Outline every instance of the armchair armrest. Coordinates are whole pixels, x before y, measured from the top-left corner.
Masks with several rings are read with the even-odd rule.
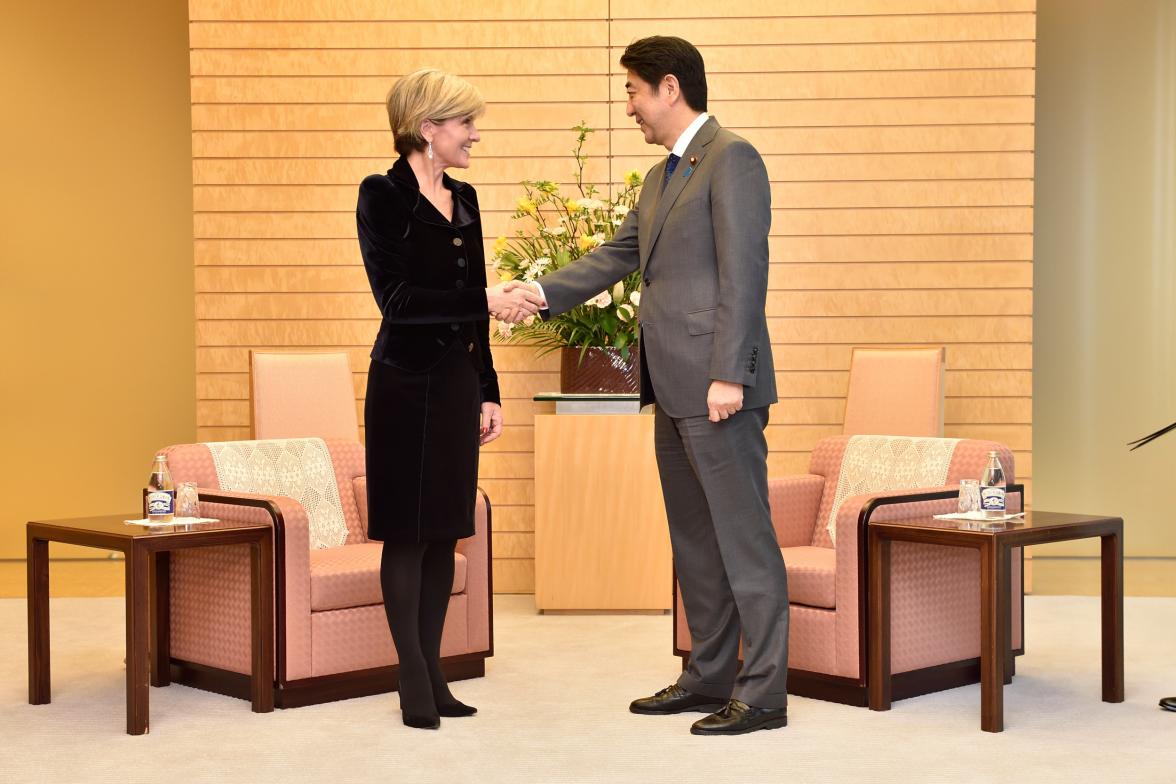
[[[484,490],[480,486],[477,491],[475,514],[475,535],[458,541],[457,551],[467,558],[466,588],[469,624],[468,631],[468,642],[472,652],[486,651],[488,656],[493,654],[492,561],[492,513],[490,501]]]
[[[769,497],[772,521],[779,547],[807,546],[811,544],[825,482],[825,477],[814,474],[803,474],[768,479]]]
[[[246,523],[270,523],[274,529],[275,632],[276,678],[282,682],[311,676],[311,589],[309,555],[309,524],[305,510],[300,503],[289,497],[198,488],[202,515]]]

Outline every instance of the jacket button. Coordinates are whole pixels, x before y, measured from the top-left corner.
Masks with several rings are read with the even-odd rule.
[[[470,342],[467,347],[468,351],[468,352],[472,353],[474,350],[474,343]]]
[[[455,280],[455,284],[454,284],[457,289],[461,289],[465,287],[466,284],[465,284],[464,280]]]
[[[464,268],[466,265],[466,259],[464,258],[458,258],[456,262],[456,263],[459,268]]]
[[[452,241],[454,246],[459,247],[463,245],[463,241],[461,237],[455,237]]]
[[[651,285],[651,279],[647,277],[646,276],[643,280],[643,285],[647,287]]]
[[[451,323],[450,326],[451,331],[456,332],[460,330],[460,325],[457,323]]]

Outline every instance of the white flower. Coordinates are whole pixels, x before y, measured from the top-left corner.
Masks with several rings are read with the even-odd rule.
[[[627,205],[622,203],[618,203],[613,208],[613,212],[618,215],[623,216],[627,215],[632,209]]]
[[[497,330],[499,335],[503,338],[510,338],[514,326],[505,322],[499,321],[497,324]]]
[[[634,306],[639,307],[640,303],[641,295],[639,291],[633,291],[630,295],[629,299]]]
[[[619,304],[624,301],[624,282],[622,281],[615,285],[612,291],[612,303]]]
[[[619,227],[623,225],[625,220],[621,219],[613,219],[612,224],[617,227]]]
[[[620,320],[627,322],[635,315],[635,311],[632,305],[628,304],[621,304],[617,310],[617,315]]]
[[[567,229],[562,225],[558,225],[553,227],[546,227],[541,230],[549,236],[560,236],[566,233]]]
[[[572,202],[578,209],[586,211],[603,209],[604,203],[598,199],[584,198]]]
[[[604,308],[609,307],[612,303],[612,298],[608,291],[603,291],[590,300],[590,304],[594,305],[599,308]]]
[[[532,314],[532,315],[528,316],[524,319],[522,323],[526,326],[530,326],[536,321],[536,316]]]
[[[552,262],[551,258],[547,257],[539,257],[534,260],[533,264],[538,270],[543,270],[550,266]]]

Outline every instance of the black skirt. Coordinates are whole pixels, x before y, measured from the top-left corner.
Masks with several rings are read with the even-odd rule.
[[[368,538],[387,542],[412,543],[458,539],[473,536],[480,435],[480,379],[463,345],[456,341],[438,363],[426,373],[412,373],[375,360],[370,363],[365,410],[367,490],[368,496]]]

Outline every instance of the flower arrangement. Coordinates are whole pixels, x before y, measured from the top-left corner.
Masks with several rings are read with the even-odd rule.
[[[557,183],[548,180],[522,181],[525,195],[518,199],[513,216],[516,222],[513,236],[497,238],[491,264],[500,281],[532,282],[542,275],[567,266],[611,238],[635,204],[643,179],[636,170],[628,172],[612,200],[603,198],[594,185],[584,183],[584,170],[587,158],[583,153],[584,142],[594,130],[582,123],[573,128],[578,134],[574,155],[576,163],[575,186],[580,198],[565,197]],[[540,355],[565,347],[581,347],[581,358],[589,348],[614,348],[628,362],[629,348],[637,341],[637,316],[640,300],[640,273],[634,272],[607,291],[603,291],[586,303],[545,321],[532,317],[514,326],[499,321],[496,332],[509,343],[524,342],[540,347]]]

